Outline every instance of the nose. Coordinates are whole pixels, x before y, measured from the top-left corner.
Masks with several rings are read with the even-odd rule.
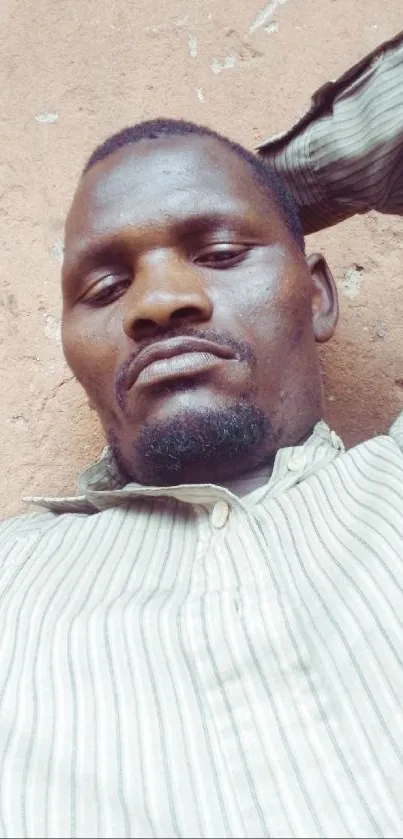
[[[159,331],[173,329],[190,323],[210,321],[212,313],[212,303],[196,265],[182,257],[164,250],[145,255],[137,262],[133,284],[125,296],[126,309],[124,317],[124,330],[130,338],[138,341],[147,337],[151,337]]]

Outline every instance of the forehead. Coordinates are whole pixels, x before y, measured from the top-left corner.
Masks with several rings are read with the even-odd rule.
[[[273,203],[254,180],[252,171],[246,162],[216,139],[208,137],[190,136],[141,141],[118,150],[97,164],[81,179],[67,219],[65,231],[65,250],[67,259],[78,256],[81,249],[99,237],[111,237],[128,228],[144,230],[200,216],[216,215],[225,218],[233,216],[242,217],[253,225],[266,221],[268,215],[276,215]]]

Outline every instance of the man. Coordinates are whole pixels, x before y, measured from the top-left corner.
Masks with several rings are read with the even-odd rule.
[[[67,218],[63,275],[63,345],[67,360],[100,417],[109,446],[102,460],[82,477],[78,497],[41,500],[47,510],[3,523],[0,535],[2,643],[0,681],[1,702],[0,826],[2,836],[207,836],[400,836],[403,826],[403,682],[401,620],[403,601],[403,455],[396,436],[382,436],[344,453],[341,441],[322,421],[322,388],[315,344],[330,339],[338,316],[333,279],[322,256],[305,257],[296,210],[277,178],[246,151],[209,131],[187,123],[156,120],[119,133],[97,149],[86,166]]]

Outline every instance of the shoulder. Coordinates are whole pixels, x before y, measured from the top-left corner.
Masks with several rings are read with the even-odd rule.
[[[72,521],[79,516],[59,515],[49,511],[44,512],[33,512],[13,517],[0,521],[0,579],[6,568],[21,566],[35,553],[41,544],[47,544],[53,535],[57,540],[70,529]]]
[[[45,529],[50,525],[58,518],[54,513],[48,512],[33,512],[14,516],[6,519],[0,519],[0,544],[5,540],[12,540],[18,537],[23,538],[33,534],[38,533]]]
[[[22,549],[24,545],[29,545],[41,538],[42,535],[52,529],[60,518],[51,512],[38,513],[34,512],[8,518],[0,521],[0,566],[4,557],[7,552],[18,546]]]

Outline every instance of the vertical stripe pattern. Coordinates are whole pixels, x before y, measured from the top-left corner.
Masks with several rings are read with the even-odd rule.
[[[89,489],[74,499],[48,500],[49,510],[3,522],[0,532],[0,837],[400,837],[403,831],[403,457],[398,445],[399,423],[393,437],[379,437],[344,453],[336,436],[321,423],[303,446],[280,451],[267,485],[244,496],[219,487],[142,488],[134,485],[114,491]]]

